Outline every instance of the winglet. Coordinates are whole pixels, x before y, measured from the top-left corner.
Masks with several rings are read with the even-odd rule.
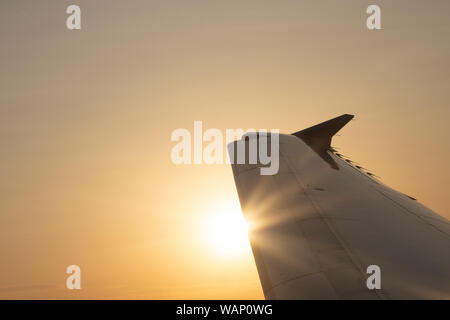
[[[332,137],[354,117],[353,115],[345,114],[340,116],[308,128],[297,132],[292,134],[301,139],[309,146],[325,161],[334,169],[339,170],[339,168],[337,164],[326,151],[330,149]]]
[[[331,144],[331,140],[334,135],[351,120],[355,117],[349,114],[345,114],[332,119],[321,123],[303,130],[293,133],[293,135],[303,140],[307,144],[315,151],[320,154],[326,151],[330,148]]]

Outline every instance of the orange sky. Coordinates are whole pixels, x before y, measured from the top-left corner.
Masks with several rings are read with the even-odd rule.
[[[356,118],[333,140],[343,153],[381,177],[383,182],[415,198],[443,216],[450,217],[448,198],[450,175],[447,165],[450,154],[448,122],[449,116],[450,84],[450,2],[446,0],[422,1],[411,0],[383,1],[233,1],[112,1],[15,1],[0,3],[0,143],[1,147],[0,186],[0,298],[146,298],[150,299],[183,298],[264,298],[248,243],[232,254],[219,254],[208,235],[209,221],[224,208],[237,207],[238,201],[230,166],[224,165],[175,166],[170,160],[170,133],[177,128],[193,129],[193,120],[202,120],[205,128],[276,128],[285,133],[293,132],[344,113],[355,114]],[[82,268],[82,291],[65,290],[65,268],[73,263]],[[365,8],[376,2],[382,7],[382,31],[367,31]],[[67,31],[65,8],[74,2],[82,8],[82,31]]]

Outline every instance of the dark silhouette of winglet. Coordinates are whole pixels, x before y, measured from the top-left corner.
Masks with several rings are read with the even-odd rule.
[[[330,149],[332,137],[343,127],[351,120],[355,117],[353,116],[355,115],[345,114],[332,119],[321,123],[303,130],[293,133],[293,135],[301,139],[327,162],[329,163],[332,168],[339,170],[337,165],[326,152]]]
[[[297,132],[292,134],[301,139],[313,149],[318,153],[326,151],[330,148],[331,144],[331,140],[334,135],[351,120],[355,117],[353,116],[355,115],[345,114],[340,116],[308,128]]]

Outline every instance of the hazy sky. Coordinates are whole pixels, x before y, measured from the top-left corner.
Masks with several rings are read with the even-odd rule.
[[[355,114],[357,120],[351,122],[333,142],[343,153],[381,177],[383,182],[413,197],[449,219],[450,155],[449,105],[450,97],[450,0],[349,1],[207,0],[116,1],[110,0],[0,1],[0,298],[263,298],[255,265],[248,245],[224,255],[212,243],[209,227],[216,214],[239,206],[230,166],[224,165],[174,165],[171,161],[171,132],[177,128],[193,129],[193,120],[202,120],[205,128],[279,128],[281,132],[290,133],[345,113]],[[369,4],[380,4],[382,11],[382,30],[370,31],[365,27],[366,9]],[[66,266],[78,264],[82,271],[82,291],[65,290]],[[82,30],[66,30],[66,6],[77,3],[82,9]]]

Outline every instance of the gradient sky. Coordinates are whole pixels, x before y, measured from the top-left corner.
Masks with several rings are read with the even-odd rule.
[[[222,209],[239,206],[230,166],[224,165],[175,166],[170,160],[171,132],[177,128],[193,129],[193,120],[202,120],[205,128],[278,128],[281,132],[290,133],[345,113],[355,114],[356,118],[333,140],[343,153],[381,177],[383,182],[413,197],[449,219],[450,155],[449,105],[450,97],[450,0],[420,1],[412,0],[378,1],[349,0],[329,1],[202,0],[120,1],[106,0],[0,1],[0,155],[0,298],[131,298],[142,299],[263,298],[252,254],[248,246],[231,255],[220,254],[210,243],[207,221]],[[65,9],[70,4],[79,4],[82,10],[82,31],[67,31]],[[82,291],[65,290],[66,266],[78,264],[82,270]],[[370,31],[365,27],[366,9],[369,4],[380,4],[383,30]]]

